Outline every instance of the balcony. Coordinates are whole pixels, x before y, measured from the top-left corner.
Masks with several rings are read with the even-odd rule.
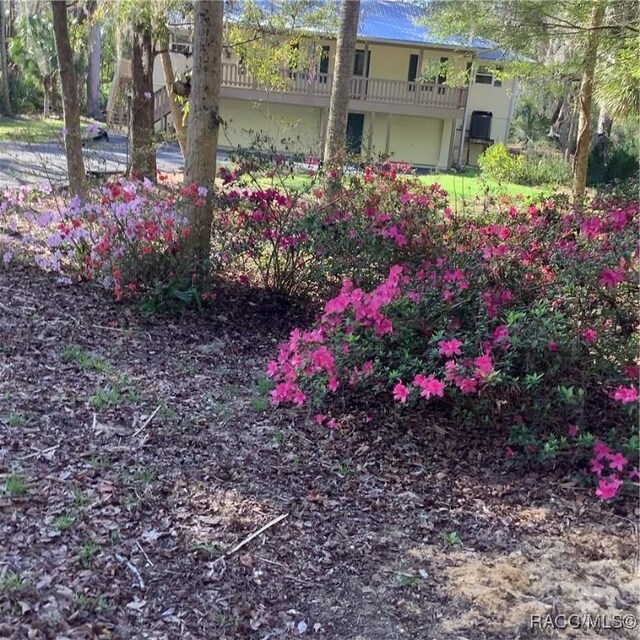
[[[441,118],[452,118],[461,117],[466,102],[467,88],[454,88],[436,84],[358,77],[352,77],[350,111],[384,112],[405,115]],[[328,74],[312,74],[306,71],[282,71],[278,82],[269,87],[260,86],[254,77],[240,65],[229,63],[222,63],[221,97],[252,100],[269,100],[273,102],[328,108],[332,85],[332,76]],[[170,114],[167,92],[163,87],[154,95],[154,104],[156,121]]]

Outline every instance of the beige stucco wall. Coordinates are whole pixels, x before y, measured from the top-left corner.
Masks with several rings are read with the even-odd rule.
[[[321,132],[321,108],[303,107],[242,100],[221,99],[220,114],[227,124],[220,132],[219,145],[224,148],[249,147],[255,140],[258,132],[269,137],[277,149],[291,152],[318,155]]]
[[[406,47],[376,44],[370,44],[368,48],[371,53],[370,71],[369,76],[372,78],[407,81],[410,57],[412,54],[420,56],[421,49],[417,47]],[[463,54],[457,54],[452,51],[422,48],[422,66],[418,70],[418,78],[426,68],[431,60],[439,62],[441,57],[447,57],[454,73],[465,69],[468,58]],[[357,43],[357,48],[364,49],[364,43]]]
[[[474,83],[470,87],[467,115],[466,129],[469,128],[472,111],[488,111],[493,114],[491,132],[492,139],[506,143],[508,135],[508,123],[510,104],[517,87],[515,79],[506,79],[501,87]]]
[[[419,55],[419,49],[395,47],[371,44],[369,47],[371,54],[369,77],[380,79],[406,81],[408,72],[410,55],[413,54]],[[364,44],[361,43],[357,45],[359,49],[364,49]]]

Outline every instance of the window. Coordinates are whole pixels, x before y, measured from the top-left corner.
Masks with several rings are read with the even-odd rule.
[[[417,75],[419,56],[416,54],[411,54],[409,58],[408,82],[416,82]]]
[[[440,57],[440,72],[437,78],[436,84],[441,85],[445,83],[447,78],[446,74],[447,70],[448,57]]]
[[[187,57],[192,54],[192,45],[187,43],[172,42],[170,46],[170,51],[173,53],[177,53],[185,55]]]
[[[320,60],[319,69],[319,73],[324,74],[328,74],[329,70],[330,50],[330,46],[326,45],[323,45]]]
[[[410,83],[414,83],[416,82],[418,67],[419,60],[419,56],[415,54],[410,54],[409,60],[409,64],[407,81]],[[408,91],[415,91],[415,84],[408,84]]]
[[[500,79],[496,79],[492,70],[486,66],[482,66],[478,68],[475,77],[475,82],[479,84],[494,85],[492,86],[498,87],[502,87],[502,82]],[[496,69],[500,71],[500,68]]]
[[[440,57],[440,72],[437,78],[436,83],[438,85],[444,85],[446,81],[447,77],[447,69],[448,57]],[[437,91],[439,95],[443,95],[445,92],[445,86],[439,86]]]
[[[367,55],[366,64],[366,71],[365,68],[365,50],[361,49],[356,49],[354,63],[353,75],[362,77],[363,76],[368,77],[369,73],[370,61],[371,53],[369,50]]]
[[[467,62],[466,67],[465,84],[469,85],[471,78],[471,74],[473,65],[472,62]]]

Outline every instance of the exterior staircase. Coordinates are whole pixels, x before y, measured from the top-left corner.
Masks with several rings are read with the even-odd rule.
[[[112,128],[126,128],[128,123],[129,97],[132,87],[131,61],[126,59],[121,59],[116,70],[112,83],[106,111],[107,127]],[[166,120],[171,114],[168,91],[164,85],[153,94],[154,108],[154,123],[162,121],[166,124]]]
[[[118,64],[112,83],[107,105],[107,128],[121,129],[126,127],[128,123],[129,107],[129,98],[132,87],[132,81],[131,64],[130,60],[121,59]]]

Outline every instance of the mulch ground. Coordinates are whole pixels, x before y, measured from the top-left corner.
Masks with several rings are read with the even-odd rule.
[[[618,629],[613,615],[638,615],[637,508],[631,500],[612,506],[596,502],[592,489],[559,474],[505,467],[500,434],[487,434],[485,427],[455,424],[427,413],[409,418],[382,412],[369,424],[356,412],[339,416],[343,429],[330,434],[302,412],[268,407],[255,384],[280,339],[304,316],[264,298],[222,296],[206,317],[144,318],[89,285],[63,286],[52,276],[19,265],[0,271],[0,638],[115,638],[256,639],[305,637],[342,640],[463,640],[551,637],[636,637],[631,617]],[[606,615],[595,628],[541,630],[560,614]]]

